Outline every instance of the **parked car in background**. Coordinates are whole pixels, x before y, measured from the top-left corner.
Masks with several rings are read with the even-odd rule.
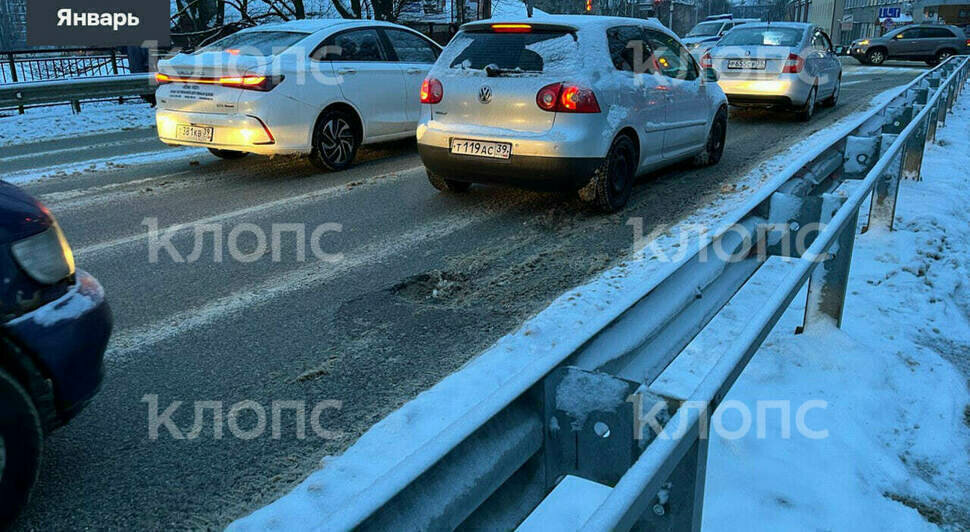
[[[103,375],[102,357],[110,335],[112,319],[102,288],[95,278],[82,270],[75,270],[72,252],[54,217],[44,206],[13,185],[0,181],[0,271],[3,281],[0,291],[0,433],[0,530],[9,525],[26,504],[31,489],[38,475],[44,436],[76,415],[98,391]]]
[[[682,41],[691,53],[697,58],[701,57],[711,48],[729,31],[735,27],[746,23],[761,22],[761,19],[741,18],[735,19],[730,15],[713,15],[698,23],[686,34]]]
[[[311,161],[322,169],[339,170],[350,166],[360,145],[413,136],[420,109],[416,96],[424,78],[442,49],[435,42],[404,26],[372,20],[324,19],[265,25],[240,31],[196,51],[159,62],[156,118],[159,138],[167,144],[203,146],[219,157],[236,158],[248,154],[309,154]]]
[[[840,95],[842,70],[841,64],[832,47],[830,38],[820,27],[805,23],[750,23],[730,31],[701,61],[702,67],[715,69],[719,76],[719,84],[733,106],[763,106],[796,111],[800,119],[807,121],[814,115],[817,104],[836,106]]]
[[[970,39],[964,31],[955,26],[927,24],[920,24],[906,26],[893,30],[882,36],[856,40],[851,43],[848,54],[864,64],[879,65],[890,59],[913,60],[924,61],[931,66],[939,63],[954,55],[970,53]]]
[[[417,131],[418,149],[432,185],[442,191],[462,192],[475,182],[499,182],[532,188],[578,190],[580,197],[604,211],[617,211],[627,203],[637,174],[689,158],[700,164],[716,164],[723,153],[727,121],[727,102],[711,71],[704,74],[676,36],[658,23],[642,19],[565,15],[521,20],[487,20],[464,25],[447,47],[427,78],[421,92],[422,112]]]

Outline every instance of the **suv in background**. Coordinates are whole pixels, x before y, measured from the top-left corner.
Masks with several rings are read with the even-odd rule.
[[[102,357],[111,332],[112,318],[102,287],[92,275],[75,268],[72,252],[56,221],[47,208],[14,185],[0,181],[0,274],[4,281],[0,289],[0,530],[5,529],[26,505],[30,491],[38,475],[44,436],[76,415],[99,390],[103,374]]]
[[[959,27],[947,25],[918,24],[898,28],[880,37],[856,40],[850,45],[849,54],[863,64],[879,65],[889,59],[914,60],[924,61],[931,66],[938,64],[953,55],[970,53],[970,39]]]

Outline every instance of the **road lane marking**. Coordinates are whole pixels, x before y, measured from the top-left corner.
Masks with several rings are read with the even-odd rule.
[[[153,150],[146,150],[152,152],[157,151],[161,151],[169,147],[161,143],[155,136],[151,138],[144,138],[122,141],[118,141],[66,148],[60,148],[44,151],[9,156],[5,156],[4,159],[9,162],[20,160],[36,158],[42,158],[46,159],[53,156],[70,153],[84,152],[108,148],[148,143],[153,142],[158,144],[157,149]]]
[[[113,335],[105,357],[108,361],[122,361],[130,354],[143,350],[161,342],[208,325],[222,318],[267,304],[284,295],[331,281],[360,267],[386,261],[391,257],[412,249],[421,242],[440,239],[474,224],[481,223],[505,214],[505,210],[485,209],[475,213],[469,212],[448,216],[407,232],[364,245],[344,254],[343,260],[335,263],[315,262],[305,267],[295,269],[248,288],[214,300],[199,307],[179,312],[149,324],[120,331]]]
[[[404,175],[423,169],[422,164],[381,175],[368,177],[361,180],[332,186],[296,196],[283,198],[269,202],[187,222],[172,225],[159,229],[160,234],[193,230],[196,226],[219,222],[230,219],[277,209],[284,210],[291,207],[297,207],[325,199],[331,199],[374,186],[394,182]],[[94,255],[126,245],[148,239],[148,231],[74,249],[74,254],[78,257],[83,257],[87,259]]]

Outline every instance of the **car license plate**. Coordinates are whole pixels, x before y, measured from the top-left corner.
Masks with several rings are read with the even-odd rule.
[[[451,148],[450,150],[452,154],[467,155],[501,159],[509,159],[511,154],[511,143],[506,143],[482,141],[467,139],[460,139],[456,138],[451,140]]]
[[[766,60],[762,59],[734,59],[728,61],[728,68],[731,69],[760,70],[764,70],[766,67]]]
[[[176,138],[182,140],[211,143],[213,139],[214,127],[208,127],[189,125],[177,125],[176,130]]]

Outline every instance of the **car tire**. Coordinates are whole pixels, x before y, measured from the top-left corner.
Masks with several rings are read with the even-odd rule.
[[[43,432],[40,415],[27,392],[13,377],[0,369],[0,502],[0,530],[10,525],[27,503],[32,488],[38,476],[43,442]]]
[[[934,60],[936,64],[942,63],[948,59],[953,55],[955,55],[955,52],[953,50],[946,49],[938,51],[936,55]]]
[[[693,162],[694,166],[709,166],[717,164],[720,160],[723,154],[725,144],[727,127],[727,111],[722,107],[717,111],[711,126],[704,151],[694,157]]]
[[[797,112],[797,117],[799,121],[806,122],[810,121],[814,115],[817,102],[818,88],[817,84],[811,89],[805,105],[802,109]]]
[[[209,148],[210,152],[217,157],[224,159],[230,160],[239,159],[245,157],[249,153],[240,151],[228,150],[213,148]]]
[[[362,133],[357,126],[357,122],[352,116],[345,112],[337,110],[323,112],[316,124],[313,135],[313,143],[310,159],[313,164],[322,170],[331,171],[339,171],[348,168],[353,162],[362,138]]]
[[[828,107],[835,107],[838,103],[841,91],[841,76],[837,79],[832,95],[824,100],[822,103],[823,106]]]
[[[426,171],[429,181],[433,187],[440,191],[458,193],[466,192],[470,187],[472,183],[448,179],[443,177],[427,169]]]
[[[632,187],[638,165],[636,157],[637,151],[633,141],[628,135],[620,135],[614,140],[606,157],[594,173],[588,184],[579,190],[579,195],[582,200],[592,205],[597,209],[606,213],[616,212],[624,207],[632,194]]]
[[[887,58],[886,53],[881,49],[871,49],[866,54],[866,60],[868,64],[877,66],[883,64]]]

